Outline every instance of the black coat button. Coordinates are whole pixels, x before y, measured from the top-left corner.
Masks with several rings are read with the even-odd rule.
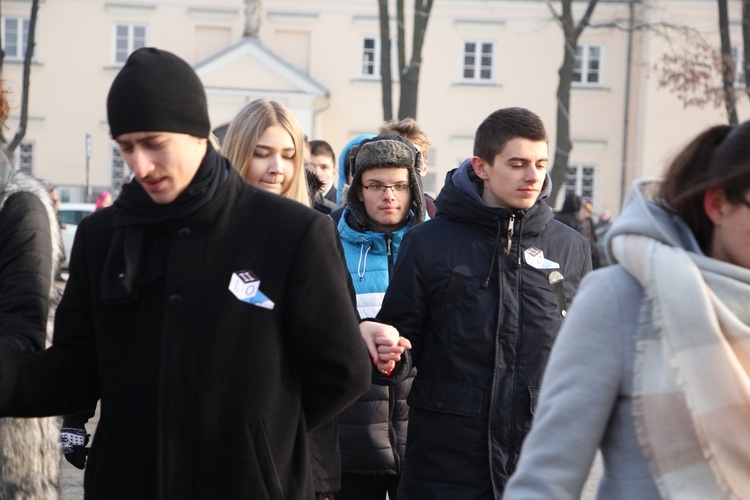
[[[183,300],[181,296],[176,294],[174,294],[169,296],[168,301],[168,305],[173,308],[179,308],[182,304]]]
[[[182,240],[186,240],[187,239],[191,236],[191,232],[190,228],[186,227],[182,227],[184,228],[179,229],[177,233],[178,238]]]

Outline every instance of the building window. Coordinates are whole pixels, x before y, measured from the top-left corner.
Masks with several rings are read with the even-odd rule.
[[[33,143],[25,142],[21,142],[14,153],[17,168],[21,171],[31,174],[34,172],[33,166],[34,152],[34,147]]]
[[[28,44],[29,21],[27,19],[15,18],[4,18],[3,25],[3,43],[5,51],[5,57],[9,60],[23,60]]]
[[[363,39],[361,67],[361,76],[368,77],[375,77],[380,76],[379,64],[380,62],[380,44],[378,38],[368,37]]]
[[[486,82],[494,80],[494,43],[490,42],[470,41],[464,42],[463,59],[463,79],[467,81],[472,81]]]
[[[734,85],[740,87],[744,87],[746,83],[746,77],[744,67],[744,48],[741,46],[734,46],[731,51],[734,68]]]
[[[113,199],[117,197],[123,186],[129,177],[129,172],[121,154],[119,147],[113,147],[112,150],[111,173],[111,190]]]
[[[375,79],[380,77],[381,73],[380,69],[381,65],[381,45],[379,37],[367,37],[363,39],[361,58],[360,76],[369,79]],[[391,75],[398,75],[398,66],[397,41],[392,39],[390,44],[391,52],[390,61],[391,59]]]
[[[600,85],[602,81],[601,68],[603,56],[603,50],[601,46],[595,45],[579,45],[576,51],[576,55],[572,82],[582,85],[590,85],[595,86]]]
[[[595,178],[596,170],[594,166],[586,165],[570,165],[567,169],[565,194],[577,194],[583,199],[588,200],[594,203],[594,196]]]
[[[119,64],[124,64],[131,52],[146,46],[146,26],[142,25],[126,24],[118,24],[115,28],[115,62]]]

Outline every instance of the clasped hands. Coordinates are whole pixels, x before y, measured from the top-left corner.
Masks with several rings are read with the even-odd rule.
[[[373,363],[381,373],[389,376],[399,361],[404,351],[412,347],[409,340],[400,336],[396,328],[385,324],[373,321],[362,321],[359,326],[361,334],[366,344],[372,359]]]

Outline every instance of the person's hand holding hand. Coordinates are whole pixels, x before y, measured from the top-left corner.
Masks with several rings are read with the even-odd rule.
[[[393,326],[371,321],[364,321],[360,323],[360,332],[365,342],[372,357],[373,362],[381,373],[389,375],[395,367],[396,363],[401,360],[401,356],[406,349],[411,349],[411,344],[408,339],[399,336],[398,332]]]

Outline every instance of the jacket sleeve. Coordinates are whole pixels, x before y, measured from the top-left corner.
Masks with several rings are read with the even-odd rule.
[[[31,417],[61,415],[94,405],[99,397],[99,381],[96,360],[93,318],[91,309],[85,239],[89,221],[85,219],[78,225],[69,267],[70,274],[63,297],[55,315],[55,334],[52,346],[43,352],[15,354],[0,350],[0,415],[5,416]]]
[[[348,273],[340,253],[335,247],[338,236],[327,217],[317,214],[311,220],[302,238],[289,275],[294,282],[287,287],[290,292],[287,300],[293,312],[288,324],[288,330],[291,348],[301,365],[302,403],[309,430],[329,420],[369,389],[371,373],[369,355],[364,342],[359,333],[357,316],[348,285]]]
[[[624,339],[629,337],[622,327],[630,323],[623,318],[622,297],[612,284],[612,278],[594,272],[585,278],[556,340],[543,379],[538,407],[530,433],[524,442],[518,465],[505,490],[504,499],[524,499],[579,498],[589,473],[594,457],[607,430],[617,399],[621,396],[625,370]]]
[[[30,193],[22,192],[9,196],[0,214],[0,350],[4,352],[39,350],[44,348],[52,274],[52,245],[51,226],[42,201],[36,196]]]

